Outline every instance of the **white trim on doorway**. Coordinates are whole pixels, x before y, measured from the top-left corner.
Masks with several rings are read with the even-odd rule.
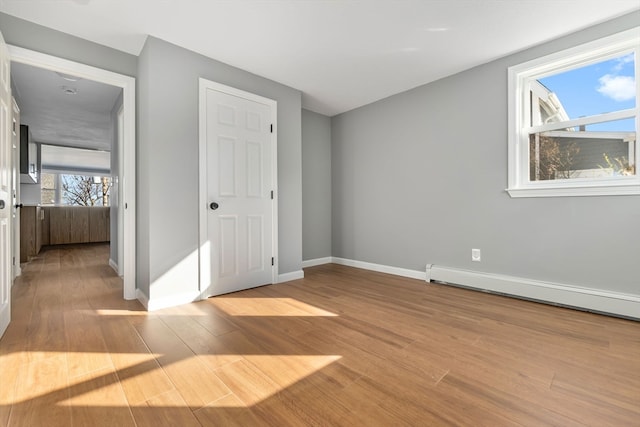
[[[120,153],[124,153],[125,147],[124,128],[125,119],[124,110],[124,105],[121,105],[117,112],[117,138],[116,138],[118,147],[117,151],[118,153],[117,166],[118,164],[117,201],[118,210],[117,213],[117,224],[120,225],[124,224],[124,200],[122,188],[122,183],[120,180],[121,173],[124,169],[124,156]],[[124,230],[118,227],[117,236],[117,249],[116,270],[119,276],[123,277],[124,273],[123,264],[124,266]]]
[[[123,265],[118,266],[124,278],[124,299],[136,299],[136,260],[135,256],[136,246],[136,176],[135,139],[136,132],[135,125],[135,78],[73,61],[18,47],[9,45],[9,50],[11,61],[72,75],[122,88],[123,92],[124,128],[123,149],[119,154],[124,164],[123,168],[119,170],[119,181],[124,207],[123,223],[118,223],[118,229],[122,231],[123,241]]]

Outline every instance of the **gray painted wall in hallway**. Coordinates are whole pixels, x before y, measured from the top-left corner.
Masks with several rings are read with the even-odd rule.
[[[331,257],[331,121],[329,117],[303,109],[302,114],[302,209],[303,215],[302,219],[303,231],[302,235],[303,247],[302,255],[304,260],[309,260],[327,257]]]
[[[332,118],[332,256],[423,271],[427,263],[640,295],[637,265],[640,252],[640,196],[575,197],[512,199],[504,190],[507,185],[507,67],[540,56],[630,28],[640,22],[640,13],[633,13],[568,36],[475,68]],[[471,263],[471,248],[482,249],[482,263]]]
[[[137,72],[137,57],[132,55],[36,24],[5,14],[0,12],[0,29],[7,43],[13,45],[93,66],[118,73],[135,77]]]
[[[278,175],[279,213],[279,260],[280,274],[301,270],[302,254],[301,92],[149,36],[140,57],[138,72],[139,117],[138,162],[139,262],[148,264],[139,268],[139,281],[141,288],[151,286],[149,297],[153,299],[184,292],[193,292],[198,290],[198,266],[182,262],[192,256],[198,248],[198,181],[198,78],[202,77],[278,101]]]
[[[148,189],[151,184],[150,175],[151,163],[147,160],[152,154],[153,148],[152,144],[140,145],[141,140],[150,138],[150,123],[149,114],[151,98],[150,88],[153,75],[151,68],[150,56],[147,50],[143,48],[138,59],[138,77],[136,83],[136,142],[136,182],[137,186],[136,199],[136,278],[137,288],[149,298],[150,292],[150,249],[149,245],[150,237],[150,220],[151,210],[144,207],[150,204],[150,191],[139,191],[143,188]]]

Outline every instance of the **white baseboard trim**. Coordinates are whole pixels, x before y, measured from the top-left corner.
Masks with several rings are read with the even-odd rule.
[[[153,298],[149,299],[144,293],[137,289],[136,292],[136,297],[148,311],[153,311],[190,303],[202,299],[199,291],[187,292],[181,294],[166,296],[168,297]]]
[[[334,258],[330,257],[323,257],[325,258],[320,258],[308,260],[302,262],[302,268],[306,268],[320,265],[332,263]]]
[[[120,277],[119,270],[117,263],[111,259],[109,259],[109,265]]]
[[[139,289],[136,289],[136,298],[148,311],[149,300],[146,294]]]
[[[415,279],[425,280],[425,272],[383,265],[336,257],[332,257],[332,262],[338,264],[384,273]]]
[[[296,280],[305,278],[304,277],[304,273],[301,269],[297,271],[281,274],[279,274],[277,283],[281,283]]]
[[[640,295],[634,295],[541,281],[505,275],[472,271],[435,265],[428,265],[426,276],[431,281],[437,281],[482,290],[572,307],[580,309],[632,318],[640,319]]]

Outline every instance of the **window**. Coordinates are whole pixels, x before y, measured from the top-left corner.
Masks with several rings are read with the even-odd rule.
[[[40,177],[41,179],[41,203],[44,205],[50,205],[61,204],[59,198],[59,192],[57,192],[59,186],[57,181],[58,175],[49,173],[42,172]]]
[[[98,206],[109,206],[109,198],[111,186],[110,167],[111,158],[110,152],[101,150],[41,144],[41,154],[42,170],[41,203],[47,205]]]
[[[637,167],[639,160],[636,134],[640,118],[638,102],[639,92],[638,72],[640,27],[635,29],[509,68],[509,194],[513,197],[526,197],[640,194],[640,175]]]
[[[41,188],[41,200],[43,205],[60,205],[83,206],[109,206],[109,200],[111,185],[111,178],[102,176],[89,176],[66,174],[51,173],[43,172],[41,176],[42,187]]]

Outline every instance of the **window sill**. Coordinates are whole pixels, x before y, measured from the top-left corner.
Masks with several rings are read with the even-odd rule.
[[[640,184],[636,183],[630,184],[605,185],[595,186],[573,186],[533,187],[510,188],[506,189],[511,198],[553,197],[600,196],[638,195],[640,195]]]

